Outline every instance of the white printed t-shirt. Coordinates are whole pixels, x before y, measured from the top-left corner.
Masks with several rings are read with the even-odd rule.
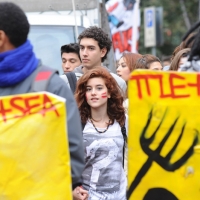
[[[115,121],[114,124],[109,126],[108,130],[104,133],[98,133],[94,128],[91,122],[89,120],[85,126],[83,132],[84,145],[85,155],[85,168],[82,175],[83,181],[83,188],[89,191],[89,196],[88,200],[126,200],[126,193],[127,181],[125,173],[123,167],[123,147],[124,141],[123,137],[119,123]],[[104,128],[96,128],[100,131],[106,130]],[[127,115],[126,117],[126,133],[127,131]]]

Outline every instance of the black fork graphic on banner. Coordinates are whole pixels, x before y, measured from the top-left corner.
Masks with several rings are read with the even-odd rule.
[[[180,117],[177,117],[173,124],[172,124],[164,137],[157,148],[154,150],[150,149],[150,145],[153,141],[156,135],[156,134],[160,127],[163,122],[165,115],[167,111],[166,110],[163,116],[161,121],[156,129],[153,133],[151,137],[147,138],[145,138],[145,134],[151,122],[153,114],[153,108],[149,114],[149,117],[140,137],[140,144],[143,150],[148,156],[148,158],[139,171],[130,186],[128,190],[127,196],[129,199],[131,195],[151,166],[153,162],[154,161],[164,169],[167,171],[174,171],[181,167],[190,157],[193,153],[194,146],[198,143],[198,133],[199,133],[196,129],[196,135],[194,139],[192,144],[186,152],[180,159],[173,163],[170,163],[170,160],[178,145],[183,135],[186,124],[186,123],[183,125],[179,136],[177,140],[174,145],[165,157],[161,156],[160,153],[167,140],[172,133],[175,126],[179,118]]]

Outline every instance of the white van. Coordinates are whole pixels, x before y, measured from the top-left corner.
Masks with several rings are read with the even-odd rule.
[[[76,42],[75,25],[75,20],[73,15],[62,14],[53,12],[48,12],[40,14],[41,13],[26,13],[29,22],[31,26],[30,27],[29,38],[31,42],[34,47],[34,51],[37,57],[41,59],[43,64],[50,67],[57,69],[62,74],[61,60],[60,47],[63,45]],[[77,16],[76,21],[78,28],[78,32],[79,34],[86,28],[90,26],[90,23],[87,17],[81,16],[82,17]]]

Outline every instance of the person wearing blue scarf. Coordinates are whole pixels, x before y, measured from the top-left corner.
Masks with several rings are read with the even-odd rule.
[[[1,114],[1,96],[15,95],[33,92],[32,85],[33,84],[38,71],[42,68],[42,64],[40,64],[33,51],[33,48],[30,42],[27,38],[29,31],[29,24],[25,13],[16,4],[5,2],[0,4],[0,116]],[[80,191],[79,197],[81,194],[81,188],[77,187],[81,185],[80,179],[84,167],[84,156],[82,134],[82,130],[79,113],[77,106],[72,93],[63,80],[54,72],[48,80],[45,91],[55,94],[66,99],[66,109],[67,115],[66,124],[68,136],[70,157],[71,170],[73,195],[77,189]],[[84,194],[81,198],[73,198],[76,199],[85,199],[88,194]],[[42,69],[53,70],[47,67],[43,67]],[[15,133],[19,135],[24,133]],[[41,91],[41,87],[39,87],[39,91]],[[38,130],[38,134],[42,130]],[[10,185],[11,180],[8,181]],[[1,200],[1,193],[0,198]]]
[[[26,41],[26,42],[17,48],[16,48],[12,50],[1,53],[0,54],[0,87],[3,87],[12,86],[24,80],[25,79],[37,68],[39,60],[36,58],[34,53],[33,52],[33,48],[29,40]]]

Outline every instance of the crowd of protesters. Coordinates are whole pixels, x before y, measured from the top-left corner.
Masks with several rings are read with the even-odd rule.
[[[61,52],[62,66],[64,74],[60,76],[55,73],[50,80],[46,91],[53,93],[66,99],[68,136],[69,142],[69,149],[71,161],[71,168],[73,195],[74,200],[98,199],[121,200],[126,200],[127,178],[127,156],[126,141],[128,134],[128,117],[127,113],[128,105],[127,85],[131,72],[138,69],[153,70],[163,70],[163,64],[157,57],[149,54],[144,55],[128,52],[124,52],[116,67],[117,75],[102,65],[102,64],[111,48],[112,42],[109,37],[101,28],[95,27],[91,27],[84,30],[78,37],[78,43],[66,44],[61,47]],[[27,38],[29,31],[29,24],[24,13],[19,7],[12,3],[0,3],[0,96],[14,95],[32,92],[31,85],[38,69],[42,67],[42,62],[37,59],[33,51],[33,47]],[[200,33],[193,33],[198,27],[200,23],[196,23],[188,32],[185,36],[182,43],[174,50],[169,64],[167,70],[176,71],[199,71],[200,67],[200,49],[199,45],[200,39]],[[70,71],[72,79],[67,75]]]

